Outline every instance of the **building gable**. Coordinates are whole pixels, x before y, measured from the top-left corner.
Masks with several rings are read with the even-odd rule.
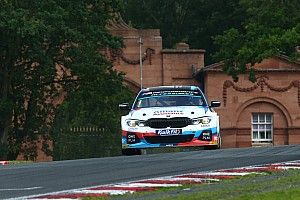
[[[288,70],[286,71],[295,70],[300,70],[300,62],[294,61],[290,61],[288,57],[280,55],[281,56],[276,56],[266,59],[264,59],[261,63],[255,64],[255,69],[260,70]]]
[[[270,58],[264,59],[262,62],[255,64],[254,68],[258,71],[300,71],[300,61],[291,61],[288,57],[281,55],[277,56],[274,56]],[[204,71],[221,71],[224,65],[224,62],[219,62],[211,65],[207,66],[202,70]]]

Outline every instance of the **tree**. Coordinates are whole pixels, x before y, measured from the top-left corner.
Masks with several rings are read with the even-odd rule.
[[[253,67],[255,63],[259,63],[264,59],[276,55],[283,54],[288,56],[292,59],[296,59],[300,56],[295,52],[295,47],[300,44],[300,2],[297,0],[283,1],[267,0],[269,1],[259,0],[241,0],[239,5],[246,10],[247,15],[240,29],[234,28],[227,29],[222,35],[215,37],[215,42],[220,48],[215,55],[216,58],[225,62],[224,70],[236,80],[237,80],[238,74],[245,73],[248,66],[250,70],[249,76],[250,80],[255,81],[255,76]]]
[[[54,143],[53,156],[53,160],[71,159],[120,155],[121,153],[121,140],[120,117],[121,117],[118,105],[124,102],[132,102],[133,96],[129,89],[122,85],[121,79],[113,81],[111,76],[105,76],[95,79],[88,83],[81,84],[77,91],[68,96],[63,103],[58,109],[51,132]],[[94,132],[86,133],[83,131],[74,132],[70,131],[75,127],[79,127],[92,128],[97,127],[98,131]]]
[[[75,93],[85,93],[80,95],[90,101],[95,95],[88,90],[93,87],[93,92],[99,92],[97,100],[99,100],[99,95],[104,94],[104,99],[108,100],[110,94],[120,93],[122,76],[113,70],[111,65],[100,52],[99,49],[106,48],[121,48],[121,40],[109,34],[105,27],[110,19],[115,16],[114,13],[119,12],[119,1],[101,0],[97,1],[93,0],[82,1],[78,0],[67,0],[63,1],[51,0],[30,1],[26,0],[0,0],[0,135],[2,151],[6,150],[9,158],[13,158],[18,154],[22,142],[31,142],[36,140],[38,135],[48,136],[56,109],[53,100],[63,91],[67,93],[67,98],[76,97]],[[30,151],[26,151],[26,155],[31,159],[36,156],[34,142],[33,145],[27,146]]]
[[[124,10],[123,14],[124,18],[138,28],[160,28],[163,39],[163,46],[167,48],[173,47],[178,42],[183,41],[189,43],[192,48],[202,48],[206,50],[206,55],[205,64],[210,64],[213,62],[221,60],[225,62],[225,71],[237,80],[237,74],[246,72],[246,63],[252,65],[256,62],[260,62],[263,59],[278,54],[284,54],[294,59],[296,58],[295,47],[300,44],[299,39],[299,20],[300,10],[299,6],[300,2],[296,0],[287,1],[263,0],[184,0],[161,1],[157,0],[152,1],[138,0],[126,0],[124,3]],[[250,70],[250,79],[255,80],[253,70]]]
[[[240,28],[242,20],[245,18],[244,11],[240,5],[239,7],[239,0],[178,0],[166,1],[154,0],[150,1],[142,0],[124,0],[124,9],[122,15],[124,19],[137,28],[151,28],[160,29],[163,40],[163,46],[166,48],[171,48],[175,46],[175,44],[182,41],[190,44],[191,48],[201,48],[206,50],[206,56],[205,63],[210,65],[213,61],[212,58],[212,54],[216,51],[217,47],[213,42],[213,36],[215,36],[230,28]]]
[[[124,16],[125,20],[129,21],[134,27],[143,29],[147,28],[151,28],[160,29],[164,38],[163,43],[165,47],[169,48],[175,45],[175,43],[183,39],[185,19],[192,1],[188,0],[182,1],[165,1],[155,0],[151,1],[141,0],[143,1],[135,0],[125,0],[124,3],[124,10],[122,15]]]

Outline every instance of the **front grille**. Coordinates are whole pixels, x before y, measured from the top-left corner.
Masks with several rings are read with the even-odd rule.
[[[185,127],[191,124],[192,120],[190,118],[184,117],[178,117],[174,118],[168,118],[170,119],[162,118],[152,118],[146,121],[146,126],[148,126],[152,128],[168,128],[166,127],[175,128],[180,128]]]
[[[183,143],[192,141],[194,134],[186,134],[188,135],[183,135],[165,136],[145,136],[144,139],[145,139],[147,143],[153,144],[157,144],[170,143],[170,144],[177,143]]]

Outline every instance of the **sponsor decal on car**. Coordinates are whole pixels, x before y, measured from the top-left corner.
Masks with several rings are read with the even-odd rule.
[[[161,130],[156,130],[156,133],[161,136],[168,135],[178,135],[182,133],[182,129],[165,129]]]
[[[160,115],[183,115],[184,114],[182,110],[170,111],[161,110],[159,111],[154,111],[153,115],[155,116]]]

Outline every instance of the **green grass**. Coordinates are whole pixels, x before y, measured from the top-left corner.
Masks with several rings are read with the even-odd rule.
[[[85,200],[101,200],[105,199],[118,200],[155,200],[203,200],[201,199],[210,200],[214,200],[218,199],[227,200],[279,200],[300,200],[300,170],[289,170],[287,171],[272,173],[265,175],[253,175],[231,180],[224,180],[217,183],[198,185],[185,185],[185,187],[164,189],[153,192],[145,192],[116,196],[112,196],[108,198],[85,198]]]
[[[275,199],[282,200],[299,200],[300,198],[300,189],[289,189],[285,191],[265,192],[267,193],[265,193],[252,196],[253,195],[243,195],[238,198],[233,199],[236,200],[277,200]]]
[[[223,181],[217,184],[213,185],[205,186],[197,192],[193,192],[192,194],[178,195],[177,196],[158,198],[164,200],[193,200],[204,199],[208,200],[223,199],[243,200],[278,199],[300,199],[300,171],[291,170],[284,172],[276,173],[272,173],[268,175],[264,176],[255,176],[245,177],[240,179],[227,181]],[[204,190],[210,190],[208,192]]]

